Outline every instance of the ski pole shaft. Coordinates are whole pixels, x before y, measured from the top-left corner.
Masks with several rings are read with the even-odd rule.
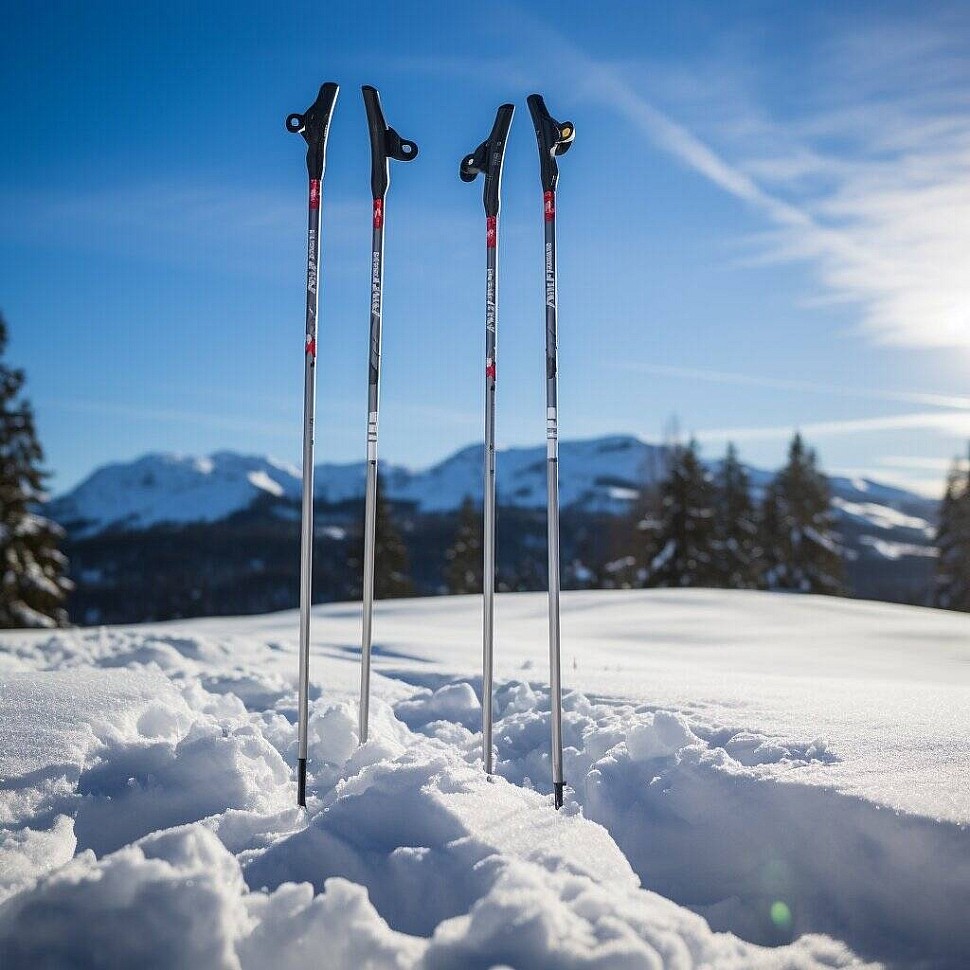
[[[497,216],[486,216],[486,302],[485,371],[485,414],[484,425],[485,439],[483,515],[483,599],[483,755],[485,772],[490,775],[493,769],[492,718],[491,701],[493,690],[494,591],[495,583],[495,514],[496,492],[495,431],[496,382],[497,374],[497,280],[498,276],[497,235]]]
[[[309,674],[310,612],[312,589],[314,419],[318,320],[319,251],[321,219],[321,190],[329,125],[339,89],[337,85],[329,82],[321,86],[317,99],[305,113],[288,115],[285,125],[288,131],[301,134],[307,143],[308,193],[308,226],[305,339],[304,348],[304,397],[300,583],[299,684],[298,709],[298,770],[297,803],[305,807],[306,792]]]
[[[527,100],[536,133],[540,163],[540,179],[543,193],[545,317],[546,333],[547,474],[549,621],[551,737],[552,776],[555,808],[562,808],[564,794],[562,724],[560,622],[560,568],[558,469],[558,347],[556,252],[556,189],[559,173],[556,158],[566,152],[573,142],[575,130],[571,122],[557,122],[549,113],[541,96],[533,94]]]
[[[375,581],[376,507],[378,476],[378,435],[384,244],[384,209],[389,180],[389,160],[410,161],[418,155],[416,143],[401,138],[385,121],[378,91],[366,84],[362,89],[370,136],[372,157],[371,180],[373,207],[369,357],[368,371],[367,468],[365,501],[361,663],[361,691],[359,709],[359,740],[362,745],[368,738],[370,682]]]
[[[550,678],[550,697],[552,732],[552,770],[555,804],[558,809],[563,803],[562,729],[560,637],[560,564],[559,531],[558,463],[557,306],[555,204],[555,195],[552,191],[544,193],[545,243],[546,334],[547,470],[549,627]]]
[[[309,193],[308,238],[308,265],[304,386],[303,462],[301,528],[300,641],[299,698],[298,804],[305,805],[306,780],[309,668],[310,612],[312,593],[312,572],[315,382],[318,297],[319,238],[320,222],[320,181],[311,179]]]
[[[484,462],[483,533],[483,664],[482,705],[483,763],[486,774],[493,774],[493,732],[492,713],[495,567],[495,521],[496,491],[495,456],[495,412],[497,364],[498,282],[498,217],[500,208],[501,176],[505,150],[514,110],[513,104],[499,106],[490,136],[475,151],[461,161],[459,171],[460,178],[467,183],[473,181],[480,173],[484,175],[483,201],[486,217],[486,296]]]
[[[370,680],[375,565],[378,419],[379,409],[379,382],[382,316],[383,244],[383,199],[375,199],[371,270],[370,345],[369,356],[367,446],[367,469],[365,500],[363,595],[361,692],[359,710],[359,739],[362,744],[366,742],[368,735]]]

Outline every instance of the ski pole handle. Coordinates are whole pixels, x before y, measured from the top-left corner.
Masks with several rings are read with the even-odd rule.
[[[526,99],[533,122],[537,139],[540,161],[540,176],[543,192],[555,192],[559,173],[556,158],[566,153],[573,143],[575,132],[575,128],[572,122],[558,122],[550,114],[541,95],[533,94]]]
[[[325,161],[326,147],[330,123],[340,86],[332,82],[326,82],[321,86],[316,100],[303,114],[293,113],[287,116],[285,124],[288,131],[302,135],[307,143],[307,166],[310,179],[322,180]]]
[[[499,106],[490,135],[474,152],[464,157],[460,163],[459,174],[463,182],[473,182],[479,173],[484,174],[483,200],[486,216],[497,217],[500,206],[501,175],[506,145],[514,111],[514,105],[507,103]]]
[[[370,137],[372,160],[371,182],[373,199],[384,199],[389,183],[389,158],[401,161],[412,161],[418,154],[418,146],[412,141],[402,139],[394,129],[387,126],[382,110],[379,92],[373,86],[365,85],[361,89],[365,107]]]

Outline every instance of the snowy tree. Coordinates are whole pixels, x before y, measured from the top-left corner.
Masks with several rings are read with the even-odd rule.
[[[739,460],[735,446],[730,444],[716,476],[714,567],[715,583],[726,588],[755,588],[758,578],[758,526],[756,512],[751,498],[749,476]]]
[[[796,433],[790,445],[787,464],[778,473],[766,492],[761,519],[765,569],[763,583],[769,588],[811,593],[841,594],[843,590],[843,568],[841,548],[833,528],[833,516],[827,478],[818,470],[815,451],[806,447],[800,434]]]
[[[448,591],[453,594],[474,593],[481,592],[483,587],[483,557],[482,536],[483,530],[481,517],[470,496],[465,496],[459,514],[459,528],[454,542],[445,553],[446,562],[444,576]]]
[[[962,471],[958,462],[954,462],[948,475],[945,493],[940,506],[939,522],[936,541],[939,552],[934,586],[933,599],[934,604],[943,608],[965,611],[970,611],[970,478]]]
[[[665,587],[708,586],[714,583],[714,487],[710,475],[700,461],[697,443],[692,439],[687,446],[675,445],[671,450],[667,475],[660,484],[658,518],[653,530],[652,555],[644,570],[644,585]]]
[[[783,574],[787,548],[784,538],[784,527],[779,494],[776,488],[769,486],[765,491],[758,513],[759,549],[760,554],[757,569],[758,587],[764,589],[777,588],[777,579]]]
[[[410,577],[410,564],[406,546],[394,523],[391,508],[384,495],[379,479],[376,493],[374,594],[376,599],[385,599],[411,596],[414,592],[414,587]]]
[[[37,438],[32,407],[21,395],[25,381],[24,371],[5,366],[2,359],[7,345],[7,327],[0,315],[0,569],[0,627],[7,628],[64,626],[68,622],[64,602],[73,585],[65,576],[67,561],[57,546],[64,535],[59,526],[38,514],[35,509],[45,498],[43,485],[46,474],[42,471],[43,451]]]

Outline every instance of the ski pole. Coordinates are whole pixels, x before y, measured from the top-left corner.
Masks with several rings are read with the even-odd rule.
[[[361,745],[367,741],[368,731],[376,530],[377,455],[382,308],[384,220],[384,204],[389,181],[389,160],[410,161],[418,155],[417,144],[400,138],[395,130],[386,125],[381,106],[379,93],[373,86],[363,85],[362,90],[370,136],[372,159],[371,180],[373,203],[373,223],[371,271],[370,328],[368,386],[367,467],[365,502],[362,641],[361,662],[361,693],[359,711],[359,738]]]
[[[285,120],[287,131],[301,134],[307,143],[307,166],[309,177],[308,206],[308,255],[307,260],[305,358],[302,490],[300,612],[298,786],[297,803],[305,807],[307,756],[310,617],[312,574],[313,508],[313,465],[319,253],[321,191],[329,126],[339,89],[337,84],[329,82],[322,85],[315,101],[304,114],[292,113]]]
[[[542,189],[545,238],[544,249],[544,275],[546,335],[547,460],[550,699],[552,725],[552,771],[555,808],[562,808],[564,790],[563,767],[560,636],[560,569],[559,546],[557,346],[556,213],[555,195],[558,178],[557,156],[564,154],[573,142],[575,130],[571,122],[558,122],[551,117],[541,96],[533,93],[527,100],[537,138]]]
[[[463,182],[472,182],[480,172],[484,174],[483,198],[486,220],[485,407],[484,493],[483,502],[484,525],[483,560],[483,674],[482,693],[483,761],[486,774],[491,775],[493,768],[492,735],[492,701],[495,561],[495,403],[497,368],[498,270],[498,218],[500,206],[501,176],[505,150],[515,105],[503,104],[498,109],[490,135],[476,150],[461,160],[459,174]]]

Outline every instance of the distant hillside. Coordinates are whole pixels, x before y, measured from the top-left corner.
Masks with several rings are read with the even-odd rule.
[[[219,452],[205,458],[155,454],[98,469],[72,491],[50,502],[46,511],[68,530],[73,576],[80,586],[73,599],[75,619],[99,622],[283,608],[295,604],[300,470],[265,457]],[[872,480],[834,477],[830,481],[847,556],[848,579],[855,596],[922,603],[933,567],[934,501]],[[576,562],[574,575],[566,567],[566,581],[582,585],[584,562],[600,554],[639,490],[663,473],[665,448],[628,435],[560,443],[560,464],[564,563]],[[440,592],[442,559],[457,526],[456,512],[465,496],[482,499],[482,446],[467,447],[429,468],[417,471],[382,463],[382,481],[404,530],[419,592]],[[508,588],[538,588],[544,581],[541,551],[545,541],[546,465],[544,446],[503,450],[497,456],[500,567],[504,567]],[[366,464],[321,464],[315,468],[318,558],[315,595],[319,600],[359,596],[359,537]],[[753,491],[759,496],[773,473],[750,467]]]

